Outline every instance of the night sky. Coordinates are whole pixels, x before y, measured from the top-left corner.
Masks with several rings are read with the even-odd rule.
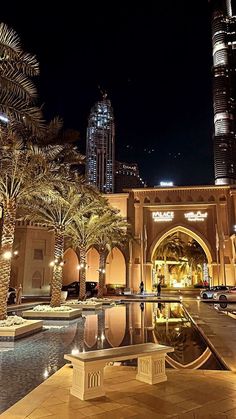
[[[212,134],[213,130],[213,121],[211,79],[211,68],[212,64],[210,19],[207,0],[148,0],[140,3],[131,1],[73,1],[55,2],[43,1],[10,1],[1,4],[1,20],[16,30],[20,36],[25,50],[35,54],[40,62],[41,74],[37,83],[40,96],[40,103],[44,103],[44,114],[48,120],[57,114],[63,118],[65,127],[79,130],[81,134],[79,146],[81,151],[85,152],[86,126],[91,106],[100,98],[98,85],[106,89],[114,109],[116,128],[116,160],[139,163],[141,175],[151,186],[159,184],[160,180],[173,180],[176,185],[207,184],[214,183]]]

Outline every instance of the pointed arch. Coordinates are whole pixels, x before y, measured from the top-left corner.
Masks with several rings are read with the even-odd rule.
[[[125,285],[126,283],[126,263],[125,258],[123,254],[119,248],[115,247],[108,255],[106,261],[106,284],[114,284]]]
[[[42,275],[40,271],[38,270],[34,272],[32,276],[32,288],[42,288]]]
[[[168,203],[172,202],[169,196],[167,196],[165,200],[166,203]]]
[[[212,252],[211,247],[207,239],[200,233],[193,228],[191,226],[191,228],[181,225],[176,225],[174,227],[167,229],[158,235],[158,236],[153,242],[150,248],[149,254],[150,260],[153,260],[154,255],[157,248],[164,239],[170,235],[177,232],[181,232],[186,234],[188,235],[198,242],[204,251],[206,255],[208,263],[211,264],[212,262]]]
[[[159,197],[157,195],[154,200],[155,203],[160,203],[161,201]]]
[[[94,248],[90,248],[87,253],[86,258],[88,269],[87,267],[86,274],[86,281],[98,281],[98,277],[99,261],[99,255],[98,251]]]
[[[221,195],[219,198],[219,201],[224,202],[226,201],[226,196],[225,195]]]
[[[202,195],[199,195],[197,201],[199,202],[203,202],[204,200]]]
[[[149,197],[145,197],[144,202],[145,203],[150,203],[150,198]]]
[[[63,284],[66,285],[79,280],[79,271],[77,268],[79,261],[78,257],[76,253],[72,248],[68,248],[64,253],[64,259],[65,263],[63,267]]]
[[[215,202],[215,199],[213,195],[212,195],[208,198],[208,202]]]

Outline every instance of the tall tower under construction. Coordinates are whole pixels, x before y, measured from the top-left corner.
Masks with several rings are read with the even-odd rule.
[[[103,94],[102,99],[95,104],[92,108],[88,120],[86,151],[86,177],[89,184],[94,184],[102,193],[110,193],[114,192],[114,161],[115,131],[113,110],[109,99],[107,99],[107,94]]]
[[[213,94],[214,116],[214,157],[215,179],[215,184],[231,184],[236,183],[236,8],[235,6],[236,0],[210,0],[212,27],[213,68]]]

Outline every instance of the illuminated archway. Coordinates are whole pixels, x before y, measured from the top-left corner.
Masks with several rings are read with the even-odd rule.
[[[124,256],[122,252],[118,248],[114,248],[108,255],[107,257],[106,264],[106,284],[111,284],[124,285],[125,287],[126,281],[126,264]]]
[[[182,233],[190,237],[196,241],[201,247],[205,254],[207,260],[207,265],[205,263],[205,269],[203,263],[203,272],[205,272],[204,277],[208,279],[208,275],[207,266],[210,268],[209,274],[212,276],[211,268],[212,260],[212,255],[211,248],[207,240],[201,233],[197,232],[194,228],[190,228],[182,225],[177,225],[173,227],[168,229],[163,232],[158,235],[158,236],[152,244],[150,248],[150,259],[154,264],[155,253],[161,243],[168,237],[176,233]],[[169,272],[168,263],[165,262],[163,268],[159,269],[160,267],[159,262],[155,268],[158,269],[159,274],[154,272],[153,282],[157,282],[158,278],[162,275],[165,282],[166,278],[168,284]],[[193,279],[192,274],[188,277],[185,273],[185,277],[181,279],[181,286],[185,286],[192,285],[197,283],[198,278]],[[174,281],[173,279],[174,286],[180,286],[180,280],[174,276]],[[174,272],[176,272],[176,268],[174,266]],[[202,276],[199,280],[203,280]],[[164,267],[164,272],[162,271]],[[171,284],[172,282],[170,278]]]
[[[87,265],[86,276],[86,281],[98,281],[98,277],[99,261],[99,255],[98,251],[94,248],[90,248],[86,256]]]
[[[78,257],[76,253],[72,248],[68,248],[65,252],[64,255],[64,259],[65,263],[63,267],[63,284],[66,285],[79,280],[79,271],[77,268],[79,262]]]
[[[212,256],[211,247],[206,238],[202,236],[202,234],[198,232],[194,229],[191,229],[187,227],[181,225],[177,225],[177,226],[170,228],[159,234],[159,235],[152,244],[150,248],[150,260],[153,260],[154,255],[156,250],[162,241],[168,237],[170,235],[177,232],[181,232],[191,237],[198,242],[200,246],[201,246],[205,253],[207,258],[208,264],[212,264]]]

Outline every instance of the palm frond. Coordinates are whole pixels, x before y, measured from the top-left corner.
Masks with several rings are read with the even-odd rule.
[[[5,23],[0,23],[0,53],[1,59],[15,59],[22,51],[21,49],[19,36],[17,34],[14,30],[9,28]]]
[[[0,81],[1,89],[6,92],[10,92],[16,96],[25,99],[28,103],[32,103],[30,102],[37,97],[37,92],[35,86],[29,78],[23,74],[17,71],[13,66],[6,63],[0,64]]]

